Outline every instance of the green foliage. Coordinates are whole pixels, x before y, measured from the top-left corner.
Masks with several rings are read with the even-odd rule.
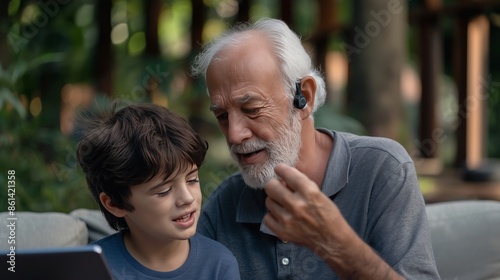
[[[340,113],[336,111],[334,107],[327,104],[326,103],[323,107],[319,108],[315,115],[315,127],[321,127],[331,129],[339,131],[348,132],[360,135],[364,135],[367,133],[365,128],[360,122],[353,118],[346,115]]]
[[[62,61],[63,55],[59,53],[47,53],[30,60],[19,60],[4,70],[0,63],[0,110],[14,110],[22,119],[26,118],[26,111],[17,93],[22,86],[23,81],[22,78],[28,73],[46,63]]]
[[[0,155],[0,185],[7,186],[7,170],[15,170],[15,185],[16,211],[55,211],[68,212],[79,207],[95,208],[96,206],[87,190],[84,176],[76,167],[76,162],[74,154],[76,143],[68,137],[62,134],[57,130],[45,128],[40,123],[40,119],[31,117],[21,101],[19,92],[25,91],[24,84],[31,82],[29,74],[44,64],[62,61],[63,55],[59,53],[47,53],[31,59],[18,59],[6,69],[0,66],[0,151],[3,151]],[[0,211],[7,209],[7,199],[3,197],[8,193],[4,192],[0,195]]]
[[[9,124],[5,125],[5,121],[2,122],[2,133],[0,137],[0,150],[4,151],[0,159],[0,164],[2,168],[0,176],[0,185],[5,186],[7,182],[7,170],[14,170],[16,178],[16,211],[55,211],[68,212],[79,207],[95,208],[96,206],[87,189],[84,176],[76,165],[75,151],[76,143],[58,132],[49,130],[39,127],[36,121],[29,122],[9,113]],[[5,209],[7,200],[3,198],[5,191],[0,202],[0,209]],[[4,117],[6,112],[1,112]]]

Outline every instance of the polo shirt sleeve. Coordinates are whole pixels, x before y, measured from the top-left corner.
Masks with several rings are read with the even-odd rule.
[[[437,274],[425,209],[425,204],[419,186],[413,162],[409,161],[396,164],[388,164],[387,174],[387,180],[373,186],[370,199],[367,232],[368,243],[377,252],[397,271],[407,279],[435,279]]]

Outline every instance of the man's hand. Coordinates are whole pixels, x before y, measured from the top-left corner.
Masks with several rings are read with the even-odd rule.
[[[343,217],[339,209],[327,196],[323,194],[318,186],[304,174],[292,167],[280,163],[274,170],[280,179],[271,179],[264,188],[267,194],[266,205],[268,212],[264,217],[263,221],[282,241],[289,241],[306,247],[313,251],[327,262],[332,269],[343,279],[403,279],[394,270],[371,249],[352,229]]]
[[[323,241],[327,242],[332,240],[322,240],[329,237],[335,229],[335,224],[339,221],[345,221],[337,207],[327,196],[323,194],[318,186],[304,174],[294,168],[280,163],[275,169],[276,173],[282,180],[272,179],[266,184],[265,189],[268,196],[266,200],[266,206],[269,212],[264,218],[264,222],[280,239],[308,247],[313,250],[317,250],[316,246]]]

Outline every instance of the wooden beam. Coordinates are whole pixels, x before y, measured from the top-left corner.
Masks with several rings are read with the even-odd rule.
[[[411,13],[409,18],[411,23],[413,23],[430,18],[441,18],[447,16],[454,17],[458,16],[462,14],[474,15],[483,14],[488,11],[495,10],[500,10],[500,1],[496,0],[478,0],[474,1],[461,1],[457,3],[448,4],[440,7],[436,9],[429,10],[423,7],[418,9]]]

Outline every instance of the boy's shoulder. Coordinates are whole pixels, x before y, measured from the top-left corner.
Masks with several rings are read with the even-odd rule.
[[[192,244],[194,241],[196,245],[202,254],[204,251],[217,252],[223,254],[232,255],[231,251],[229,249],[219,242],[209,238],[198,233],[196,233],[191,239]]]
[[[103,251],[104,256],[108,259],[109,258],[115,258],[123,254],[124,250],[126,250],[122,237],[122,232],[118,232],[111,235],[105,237],[99,240],[95,241],[89,244],[100,246]]]
[[[217,241],[213,240],[198,233],[196,233],[191,239],[190,237],[191,243],[192,255],[190,256],[188,261],[194,269],[196,275],[204,275],[205,279],[240,279],[238,262],[230,250],[222,244]]]
[[[121,232],[117,232],[113,234],[112,234],[95,241],[89,244],[103,246],[107,246],[111,245],[116,246],[117,244],[121,237],[122,233]]]
[[[225,246],[221,243],[200,234],[201,233],[196,233],[191,239],[191,244],[196,244],[197,249],[195,254],[197,259],[199,258],[204,259],[204,262],[211,263],[220,263],[220,262],[231,265],[237,265],[236,259],[232,252]],[[207,259],[207,256],[211,256],[211,257]]]

